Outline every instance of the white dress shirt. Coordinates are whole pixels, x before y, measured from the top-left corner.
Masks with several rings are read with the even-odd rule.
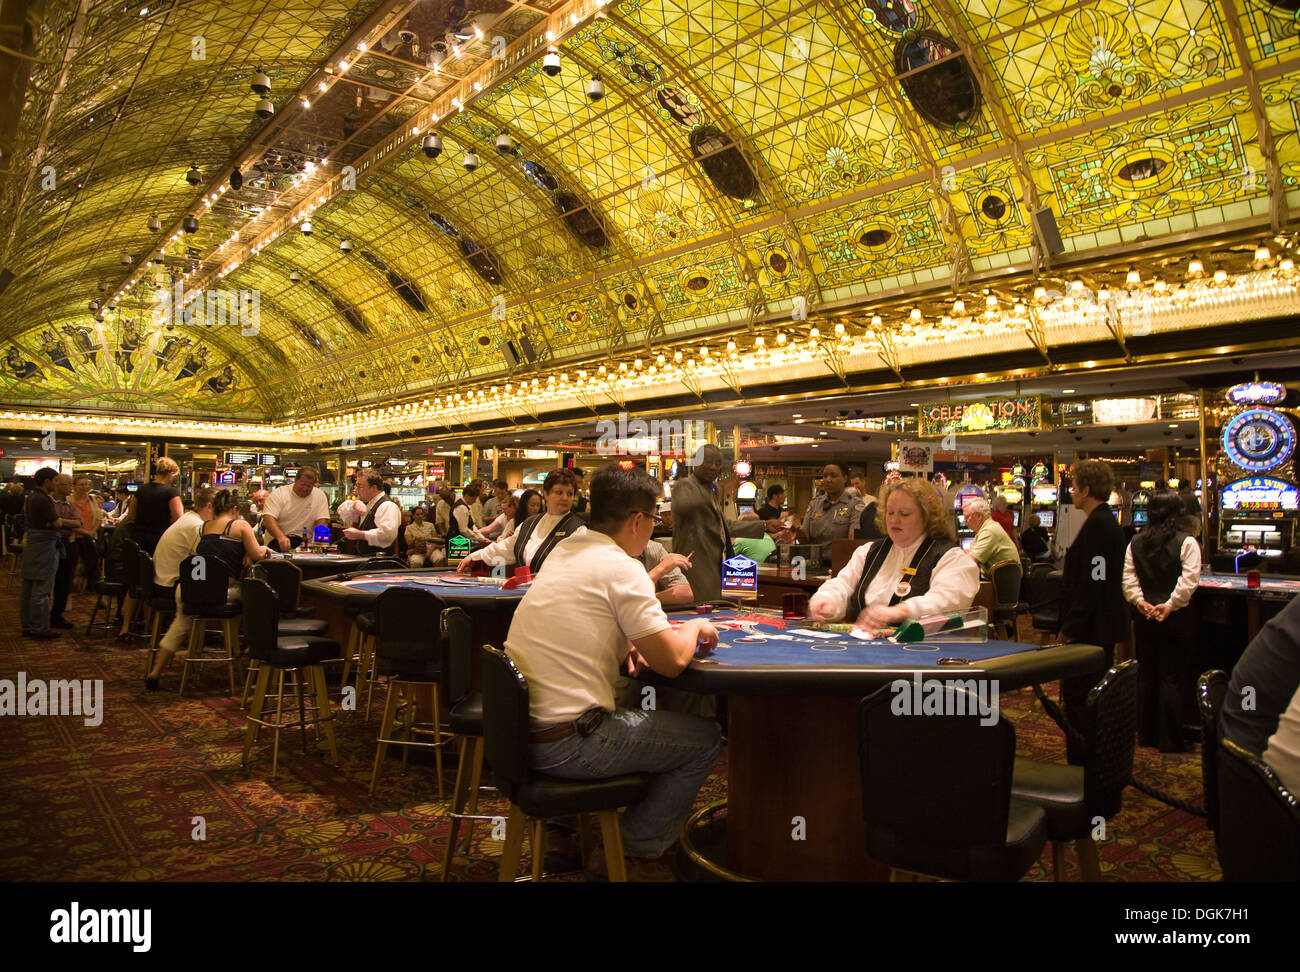
[[[516,564],[514,553],[516,538],[512,533],[469,555],[468,560],[479,560],[492,565],[497,558],[501,558],[508,567]],[[525,563],[530,563],[537,550],[550,534],[563,515],[544,513],[524,547]],[[585,525],[580,523],[562,542],[574,536],[578,536],[587,532]]]
[[[928,591],[924,594],[904,599],[899,603],[906,608],[911,619],[955,613],[969,609],[980,585],[978,565],[957,545],[941,557],[932,572]],[[867,557],[879,541],[874,541],[856,549],[850,561],[838,574],[821,585],[813,598],[829,598],[832,606],[830,620],[856,620],[846,617],[852,596],[864,571]],[[903,569],[909,566],[919,546],[927,538],[923,536],[905,549],[894,545],[885,558],[868,588],[864,606],[888,606],[903,578]]]
[[[386,548],[395,543],[401,522],[401,510],[395,502],[382,502],[389,499],[388,494],[380,493],[365,507],[367,514],[373,511],[376,525],[373,529],[364,531],[365,542],[373,547]],[[359,514],[355,508],[355,500],[345,500],[337,509],[339,520],[347,526],[354,526],[365,518],[364,514]]]
[[[1277,730],[1270,738],[1261,759],[1275,771],[1282,782],[1293,794],[1300,793],[1300,689],[1296,690],[1286,711],[1280,716]]]
[[[1181,574],[1170,597],[1165,603],[1169,605],[1172,611],[1180,610],[1188,605],[1199,584],[1201,569],[1201,553],[1199,545],[1194,537],[1186,536],[1180,550]],[[1132,542],[1126,551],[1122,584],[1124,597],[1130,603],[1136,605],[1144,596],[1135,568],[1132,551]]]

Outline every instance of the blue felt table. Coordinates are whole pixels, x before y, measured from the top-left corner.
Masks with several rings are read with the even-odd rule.
[[[807,623],[759,613],[721,610],[705,617],[719,628],[719,644],[710,657],[695,660],[683,675],[664,683],[692,691],[715,693],[814,695],[862,694],[917,671],[924,677],[959,678],[985,677],[998,679],[1002,688],[1009,689],[1070,675],[1103,670],[1103,653],[1095,646],[1074,645],[1045,647],[1001,641],[961,641],[945,638],[898,645],[884,640],[863,641],[845,633],[815,631]],[[669,615],[674,622],[686,621],[694,614],[676,613]]]
[[[369,608],[382,592],[393,586],[426,590],[448,603],[461,605],[486,604],[515,605],[528,590],[528,585],[504,591],[499,581],[491,578],[475,578],[443,570],[413,569],[337,575],[303,582],[303,591],[328,599],[341,602],[350,607]]]
[[[1201,576],[1200,589],[1204,591],[1224,591],[1236,593],[1263,593],[1291,595],[1300,593],[1300,580],[1262,576],[1259,588],[1248,588],[1246,575],[1240,574],[1206,573]]]

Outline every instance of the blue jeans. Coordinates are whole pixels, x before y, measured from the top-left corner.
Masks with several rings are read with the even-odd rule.
[[[25,632],[47,634],[51,628],[50,605],[55,579],[52,575],[46,578],[38,580],[23,579],[21,599],[21,629]]]
[[[555,742],[531,744],[532,766],[540,772],[563,779],[601,779],[639,771],[656,774],[644,800],[629,808],[620,820],[625,855],[650,859],[662,855],[677,838],[689,814],[700,786],[716,763],[722,744],[718,725],[700,717],[674,712],[618,709],[608,714],[597,730],[585,738],[576,734]]]

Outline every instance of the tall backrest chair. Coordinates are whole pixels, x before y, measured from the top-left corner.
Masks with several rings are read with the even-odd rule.
[[[1218,731],[1219,717],[1228,688],[1229,677],[1224,671],[1215,669],[1205,672],[1198,679],[1198,706],[1202,730],[1201,758],[1204,799],[1208,827],[1217,834],[1219,819],[1217,758],[1219,749],[1218,742]]]
[[[1300,881],[1300,799],[1281,782],[1274,771],[1258,757],[1225,738],[1221,741],[1218,764],[1219,806],[1218,854],[1225,881]]]

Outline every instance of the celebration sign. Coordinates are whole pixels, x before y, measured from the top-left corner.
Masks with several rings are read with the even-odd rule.
[[[962,432],[999,433],[1035,431],[1043,429],[1041,396],[1031,396],[990,398],[978,401],[954,403],[950,402],[925,403],[920,406],[918,418],[919,434],[923,436],[942,436]]]

